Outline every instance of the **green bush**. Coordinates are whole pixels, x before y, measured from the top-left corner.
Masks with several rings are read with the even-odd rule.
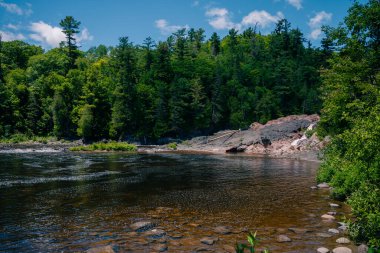
[[[133,152],[137,151],[137,149],[136,145],[130,144],[126,142],[116,142],[111,142],[105,143],[101,142],[95,143],[88,145],[72,147],[71,146],[70,151],[122,151]]]
[[[173,142],[168,144],[167,145],[168,148],[173,150],[177,150],[177,143]]]

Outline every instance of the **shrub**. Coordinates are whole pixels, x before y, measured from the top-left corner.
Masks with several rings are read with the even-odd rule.
[[[177,143],[173,142],[168,144],[167,143],[167,147],[170,149],[175,150],[177,149]]]
[[[105,143],[101,142],[95,143],[88,145],[72,147],[71,146],[70,151],[122,151],[133,152],[137,151],[137,149],[136,145],[130,144],[126,142],[116,142],[111,142]]]

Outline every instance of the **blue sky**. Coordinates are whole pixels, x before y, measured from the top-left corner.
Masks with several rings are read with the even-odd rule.
[[[182,27],[204,28],[208,38],[214,30],[221,36],[225,36],[230,28],[243,30],[248,27],[257,24],[260,31],[264,34],[271,32],[277,20],[284,17],[289,20],[294,28],[298,27],[314,45],[319,45],[321,36],[320,27],[324,25],[336,26],[346,15],[347,10],[352,4],[353,0],[176,0],[60,0],[0,0],[0,32],[5,41],[18,39],[42,46],[47,49],[57,46],[64,37],[59,27],[59,21],[69,14],[81,22],[81,31],[78,35],[77,39],[84,50],[99,44],[116,45],[120,36],[128,36],[133,43],[140,44],[146,37],[150,36],[157,41],[166,39],[169,34]],[[359,2],[367,2],[363,0]]]

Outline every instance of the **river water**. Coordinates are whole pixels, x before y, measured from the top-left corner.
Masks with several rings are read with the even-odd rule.
[[[335,247],[337,235],[330,238],[318,237],[317,233],[326,233],[328,229],[337,227],[336,222],[323,222],[319,216],[331,210],[327,190],[313,190],[309,187],[315,184],[315,177],[318,163],[303,161],[246,156],[167,153],[163,154],[130,154],[114,153],[76,154],[67,152],[51,153],[0,153],[0,251],[9,252],[69,252],[84,251],[90,248],[111,245],[116,252],[152,252],[159,244],[167,246],[169,252],[189,252],[204,250],[227,252],[238,241],[244,242],[248,231],[257,231],[261,247],[268,246],[272,252],[314,252],[320,246]],[[151,221],[167,233],[164,238],[147,238],[144,233],[134,233],[129,227],[132,223],[143,220]],[[224,235],[213,232],[216,226],[227,226],[231,233]],[[200,239],[206,236],[213,236],[216,241],[210,246],[201,243]],[[279,244],[275,238],[281,234],[289,236],[293,241]],[[310,229],[308,233],[295,233],[287,229],[293,227]],[[344,207],[338,209],[338,217],[349,211]]]

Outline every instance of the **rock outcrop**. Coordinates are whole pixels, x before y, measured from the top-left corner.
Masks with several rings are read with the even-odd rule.
[[[197,137],[180,145],[177,149],[182,150],[213,151],[218,152],[228,152],[232,153],[239,152],[243,152],[251,154],[265,154],[277,157],[291,157],[295,158],[307,155],[312,155],[311,160],[317,160],[319,151],[328,143],[329,139],[319,140],[314,131],[320,119],[318,115],[292,115],[267,122],[265,125],[256,122],[252,124],[249,129],[243,130],[227,130],[218,132],[211,136],[207,136]]]

